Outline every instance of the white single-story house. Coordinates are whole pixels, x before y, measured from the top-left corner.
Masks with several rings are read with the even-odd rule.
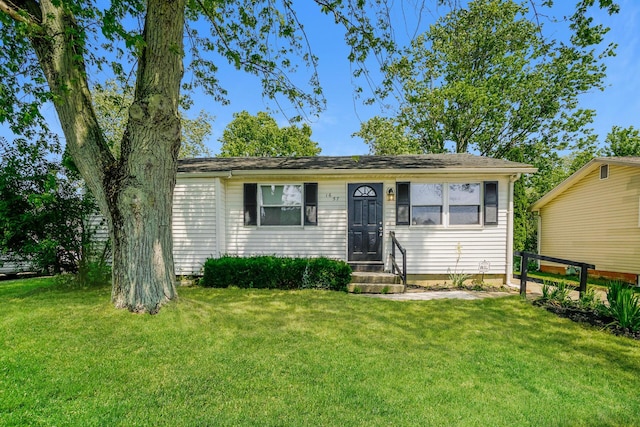
[[[597,268],[589,274],[636,283],[640,272],[640,157],[603,157],[592,160],[532,205],[531,210],[538,214],[538,237],[539,253],[548,256],[593,264]],[[541,263],[541,270],[559,273],[565,271],[567,266],[549,263]]]
[[[213,158],[180,160],[174,196],[173,219],[174,257],[177,275],[199,275],[206,259],[227,254],[241,256],[270,255],[311,257],[322,256],[349,262],[354,266],[389,271],[393,232],[407,253],[407,272],[411,280],[443,280],[449,273],[482,274],[483,278],[510,282],[513,257],[513,183],[524,173],[533,173],[537,169],[525,164],[465,154],[439,154],[410,156],[367,156],[276,158]]]

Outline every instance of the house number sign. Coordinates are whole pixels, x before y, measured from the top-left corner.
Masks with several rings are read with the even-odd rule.
[[[490,262],[485,260],[479,262],[479,272],[482,273],[488,273],[490,269]]]
[[[336,196],[331,193],[325,193],[325,198],[333,201],[337,201],[341,199],[340,198],[339,196]]]

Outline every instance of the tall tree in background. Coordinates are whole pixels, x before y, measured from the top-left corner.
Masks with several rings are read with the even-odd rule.
[[[227,126],[219,140],[222,144],[220,153],[221,157],[249,156],[254,157],[299,156],[314,156],[319,154],[321,150],[317,143],[311,140],[312,129],[305,123],[300,127],[293,125],[280,128],[273,117],[265,112],[258,112],[255,117],[245,111],[233,115],[233,119]]]
[[[71,0],[0,0],[0,121],[10,127],[14,133],[29,138],[35,134],[34,126],[47,127],[39,108],[46,102],[53,101],[66,141],[66,149],[95,198],[101,212],[109,222],[113,255],[113,277],[112,300],[115,306],[138,312],[156,313],[162,304],[176,297],[172,239],[172,201],[182,134],[179,112],[181,84],[186,65],[190,77],[182,86],[188,90],[200,88],[217,100],[224,102],[226,93],[216,75],[217,63],[225,60],[237,69],[259,76],[263,82],[264,96],[293,102],[295,106],[308,106],[315,111],[324,105],[316,71],[317,58],[312,54],[291,1],[135,0],[114,0],[110,2],[86,2]],[[350,60],[361,64],[371,52],[378,54],[391,46],[384,6],[377,1],[346,0],[339,2],[316,0],[321,13],[328,15],[345,29],[345,42],[351,46]],[[91,82],[108,72],[121,78],[129,74],[128,66],[135,72],[135,88],[118,154],[114,154],[96,113]],[[309,81],[294,80],[289,72],[296,69],[296,54],[310,67]],[[382,27],[382,33],[377,33],[371,21]],[[202,30],[206,21],[211,25]]]
[[[636,157],[640,156],[640,130],[636,129],[632,126],[626,128],[622,128],[618,126],[613,126],[612,129],[605,139],[605,146],[602,155],[609,157],[619,157],[632,156]]]
[[[544,40],[541,25],[532,20],[526,4],[518,4],[510,0],[475,0],[441,18],[425,33],[418,36],[399,58],[390,63],[387,68],[388,81],[399,86],[399,109],[389,120],[406,136],[407,145],[395,149],[406,152],[473,152],[499,158],[509,158],[510,151],[515,148],[523,151],[527,162],[547,152],[568,147],[591,121],[593,111],[578,109],[578,96],[590,90],[602,89],[606,69],[600,58],[612,54],[612,47],[607,47],[598,56],[590,45],[582,46],[574,36],[573,44]],[[358,134],[377,151],[384,150],[387,142],[365,123]]]
[[[92,95],[98,122],[114,155],[119,156],[121,151],[120,146],[126,127],[128,119],[127,114],[134,100],[134,92],[133,87],[123,84],[116,80],[111,79],[102,84],[95,84]],[[211,154],[205,143],[206,139],[211,135],[213,117],[202,109],[194,119],[187,118],[183,107],[179,112],[182,132],[179,158],[201,157],[210,156]]]

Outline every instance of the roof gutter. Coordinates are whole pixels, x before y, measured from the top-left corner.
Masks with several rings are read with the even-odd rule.
[[[495,174],[507,174],[512,175],[515,173],[519,176],[524,173],[533,173],[537,172],[537,168],[434,168],[425,169],[414,168],[410,169],[271,169],[249,170],[232,170],[204,172],[193,171],[191,172],[178,172],[178,177],[221,177],[228,178],[240,176],[263,176],[278,175],[282,176],[319,175],[330,175],[334,176],[339,175],[393,175],[404,174],[429,175],[447,173],[474,174],[484,173]]]

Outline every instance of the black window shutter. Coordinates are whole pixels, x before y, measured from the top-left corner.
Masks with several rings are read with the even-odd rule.
[[[410,225],[410,182],[397,182],[396,185],[396,225]]]
[[[257,225],[257,183],[244,183],[244,225]]]
[[[498,225],[498,181],[484,181],[484,225]]]
[[[304,207],[304,225],[318,225],[317,211],[318,199],[318,183],[304,183],[304,196],[305,200]]]

